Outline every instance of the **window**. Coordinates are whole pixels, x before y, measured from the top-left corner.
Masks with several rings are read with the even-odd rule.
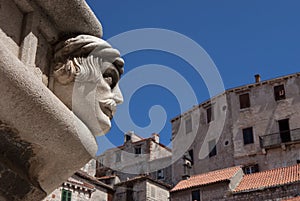
[[[125,135],[125,142],[127,142],[131,140],[131,136],[129,135]]]
[[[206,109],[207,119],[207,123],[209,123],[214,120],[214,115],[213,106],[211,105]]]
[[[99,164],[98,162],[99,167],[104,167],[104,159],[103,158],[99,158],[98,160]]]
[[[209,148],[209,157],[212,157],[216,155],[217,153],[216,144],[216,140],[215,139],[208,142]]]
[[[188,133],[192,132],[192,120],[191,116],[188,116],[185,120],[185,127],[186,133]]]
[[[259,169],[258,164],[253,165],[245,166],[244,165],[243,170],[245,174],[250,174],[254,173],[259,172]]]
[[[285,96],[285,92],[284,85],[277,85],[279,86],[275,86],[274,89],[274,93],[275,99],[276,101],[285,99],[286,98]]]
[[[279,126],[279,130],[280,134],[281,142],[290,142],[291,140],[290,130],[289,123],[289,119],[282,119],[284,120],[279,120],[278,122]]]
[[[249,108],[250,106],[250,100],[249,93],[245,93],[247,94],[243,94],[239,96],[240,105],[240,109]]]
[[[196,191],[192,191],[192,201],[200,201],[200,191],[198,190],[194,190]]]
[[[193,150],[193,149],[189,150],[188,152],[190,159],[191,165],[195,164],[194,163]]]
[[[120,162],[121,160],[121,151],[117,151],[116,154],[116,162]]]
[[[164,179],[164,173],[163,169],[159,170],[157,172],[157,178],[158,180],[163,179]]]
[[[62,193],[61,201],[71,201],[72,192],[68,190],[64,189],[63,188]]]
[[[141,154],[141,147],[139,146],[140,147],[135,147],[135,155],[137,156]]]
[[[243,129],[243,137],[244,145],[250,144],[254,143],[253,133],[253,129],[254,128],[251,127]]]

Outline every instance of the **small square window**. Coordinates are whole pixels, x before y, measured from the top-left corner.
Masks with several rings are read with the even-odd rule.
[[[253,129],[254,128],[251,127],[243,129],[243,137],[244,145],[249,144],[255,143],[254,142],[253,133]]]
[[[164,173],[163,169],[159,170],[157,172],[157,179],[159,180],[164,179]]]
[[[192,120],[191,116],[188,116],[185,120],[185,127],[186,133],[188,133],[192,132]]]
[[[206,109],[207,119],[207,123],[209,123],[214,120],[214,112],[212,104],[211,106],[210,106]]]
[[[136,156],[141,155],[141,147],[139,146],[140,147],[135,147],[135,154]]]
[[[208,142],[209,148],[209,157],[213,157],[213,156],[217,155],[216,140],[214,140],[216,139],[212,140]]]
[[[284,85],[277,85],[279,86],[275,86],[274,89],[274,93],[275,99],[276,101],[285,99],[286,98],[285,96],[285,92]]]
[[[126,134],[125,137],[125,142],[127,142],[131,140],[131,136]]]
[[[249,93],[244,94],[240,95],[239,94],[240,108],[240,109],[249,108],[250,106],[250,100]]]
[[[259,169],[258,164],[254,164],[256,165],[251,165],[245,166],[244,165],[243,170],[245,174],[250,174],[254,173],[259,172]]]

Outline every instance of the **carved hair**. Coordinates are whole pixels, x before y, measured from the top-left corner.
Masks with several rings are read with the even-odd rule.
[[[100,69],[104,61],[112,63],[114,65],[121,75],[123,71],[124,62],[120,55],[119,51],[113,48],[105,41],[99,38],[93,36],[87,35],[79,35],[78,37],[72,38],[60,43],[56,46],[54,58],[55,58],[54,77],[62,84],[67,84],[74,81],[76,77],[76,81],[91,81],[96,82],[100,75]]]

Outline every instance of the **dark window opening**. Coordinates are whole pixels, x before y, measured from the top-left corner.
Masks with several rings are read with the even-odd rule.
[[[192,191],[192,201],[200,201],[200,190],[194,190],[196,191]]]
[[[244,145],[250,144],[254,143],[253,130],[253,129],[254,128],[251,127],[243,129],[243,137]]]
[[[191,116],[190,116],[186,118],[185,121],[185,125],[186,133],[188,133],[192,132],[192,121]]]
[[[282,119],[284,120],[280,120],[278,121],[279,127],[280,137],[282,142],[284,143],[285,142],[289,142],[291,141],[290,130],[289,123],[289,119]]]
[[[193,149],[192,149],[188,151],[189,157],[190,157],[191,165],[195,164],[194,163]]]
[[[164,179],[164,173],[163,169],[159,170],[157,172],[157,178],[158,180],[163,179]]]
[[[213,106],[212,105],[210,106],[206,109],[207,119],[207,123],[209,123],[214,120],[214,115]]]
[[[136,156],[141,154],[141,147],[136,147],[135,150],[135,154]]]
[[[134,192],[133,194],[133,188],[132,184],[128,185],[127,184],[126,193],[126,201],[130,201],[134,200],[133,197]]]
[[[209,157],[213,157],[213,156],[217,155],[216,140],[212,140],[208,142],[209,148]]]
[[[68,190],[64,189],[63,188],[62,193],[61,201],[71,201],[72,192]]]
[[[245,174],[250,174],[254,173],[259,172],[259,169],[258,164],[253,165],[245,166],[244,165],[243,170]]]
[[[285,92],[284,85],[277,85],[279,86],[275,86],[274,89],[274,93],[275,99],[276,101],[285,99],[286,98],[285,96]]]
[[[131,136],[129,135],[125,135],[125,141],[127,142],[131,140]]]
[[[240,105],[240,109],[247,108],[251,107],[250,106],[250,100],[249,93],[245,93],[247,94],[243,94],[239,96]]]

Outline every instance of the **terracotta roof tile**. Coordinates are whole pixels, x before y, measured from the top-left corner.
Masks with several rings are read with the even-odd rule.
[[[201,186],[218,182],[226,181],[231,179],[238,171],[241,171],[241,167],[239,166],[235,166],[237,167],[232,167],[224,169],[214,171],[202,174],[191,176],[189,179],[180,181],[171,191],[171,192],[183,190],[188,189],[194,187]]]
[[[235,192],[244,192],[271,187],[282,185],[286,184],[300,181],[300,164],[297,164],[297,165],[269,170],[261,172],[245,175],[240,183],[234,191]]]

